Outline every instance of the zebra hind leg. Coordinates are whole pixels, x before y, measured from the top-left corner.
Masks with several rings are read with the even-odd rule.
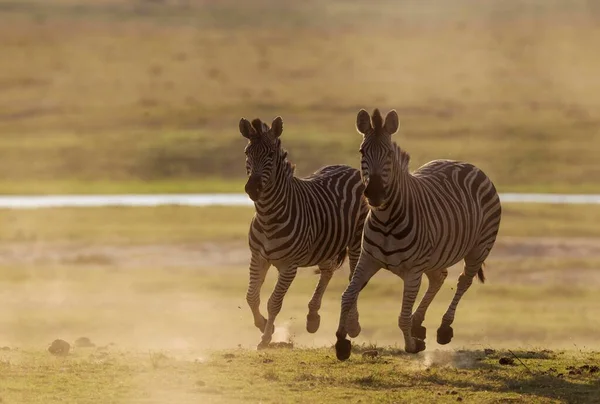
[[[258,349],[266,349],[271,341],[274,330],[274,322],[281,309],[283,300],[289,288],[297,273],[297,266],[289,266],[291,267],[278,268],[279,272],[277,283],[269,299],[267,307],[268,309],[268,317],[264,332],[261,341],[258,346]]]
[[[318,312],[321,306],[323,295],[332,277],[334,270],[334,266],[330,263],[319,265],[320,273],[320,277],[318,283],[311,299],[308,305],[309,313],[308,311],[307,317],[306,328],[309,333],[315,333],[318,329],[320,325],[320,316]]]
[[[424,340],[426,339],[426,328],[422,326],[423,320],[424,322],[426,312],[429,306],[439,291],[444,282],[448,274],[447,268],[435,271],[426,273],[428,280],[428,287],[417,309],[412,316],[412,328],[411,332],[413,337]]]
[[[474,277],[479,274],[483,278],[482,266],[484,261],[479,261],[471,262],[468,255],[465,259],[464,269],[459,277],[455,294],[453,299],[444,315],[443,315],[441,324],[437,331],[437,342],[442,345],[448,344],[452,339],[454,335],[453,329],[451,325],[454,321],[456,309],[462,297],[472,284]]]

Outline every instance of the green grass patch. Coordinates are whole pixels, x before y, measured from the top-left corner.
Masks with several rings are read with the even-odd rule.
[[[8,180],[0,181],[0,195],[97,195],[120,194],[183,194],[206,193],[240,193],[244,192],[245,179],[224,179],[214,177],[210,178],[163,180],[146,181],[142,180],[95,180],[91,181],[77,180],[60,180],[12,181]]]
[[[585,371],[598,360],[598,354],[579,354],[571,352],[534,351],[530,352],[517,351],[513,352],[502,351],[486,354],[482,351],[456,351],[413,356],[401,353],[390,354],[384,351],[374,359],[361,357],[360,352],[349,362],[339,363],[331,350],[270,350],[263,352],[232,351],[213,355],[211,360],[201,366],[202,382],[220,391],[224,403],[229,399],[244,401],[279,402],[284,395],[286,402],[316,402],[331,403],[343,401],[356,402],[454,402],[458,401],[495,402],[507,400],[539,403],[573,401],[600,402],[595,392],[599,387],[598,374]],[[500,358],[509,358],[517,363],[513,366],[499,365]],[[513,354],[524,359],[515,360]]]

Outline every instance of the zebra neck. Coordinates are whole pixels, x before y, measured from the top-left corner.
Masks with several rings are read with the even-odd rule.
[[[374,216],[380,224],[386,224],[396,225],[398,220],[402,220],[406,213],[411,199],[411,187],[410,185],[412,177],[409,173],[402,170],[396,170],[400,167],[395,167],[396,171],[393,175],[393,179],[390,184],[389,192],[386,198],[387,200],[384,207],[373,211]]]
[[[280,167],[276,170],[275,177],[264,189],[260,199],[255,202],[256,211],[259,217],[268,221],[285,217],[288,210],[285,208],[289,205],[288,201],[292,199],[294,176],[284,167]]]

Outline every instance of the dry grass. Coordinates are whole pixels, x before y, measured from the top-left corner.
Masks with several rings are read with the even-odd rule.
[[[380,1],[278,3],[272,0],[255,0],[242,6],[235,2],[122,1],[0,1],[1,33],[4,40],[0,94],[0,150],[4,150],[0,168],[7,189],[33,193],[42,181],[42,192],[91,192],[142,188],[149,181],[151,190],[173,190],[167,183],[174,179],[186,189],[217,189],[215,178],[238,179],[243,177],[243,141],[236,130],[239,116],[270,118],[282,114],[286,123],[285,142],[302,175],[332,161],[356,165],[359,139],[353,128],[357,108],[397,108],[401,118],[400,142],[413,156],[414,166],[435,158],[466,159],[482,166],[503,190],[527,190],[581,192],[599,192],[596,150],[600,147],[599,82],[600,58],[591,50],[600,40],[600,11],[588,2],[562,0],[514,3],[462,0],[450,6],[441,1],[424,3]],[[191,181],[204,182],[208,175],[209,183],[194,188]],[[228,186],[237,189],[239,182]]]
[[[59,208],[32,210],[2,210],[2,225],[0,229],[0,242],[52,242],[71,241],[84,243],[135,244],[172,243],[195,243],[203,241],[246,241],[254,207],[200,207],[163,206],[142,208],[120,207],[92,208]],[[600,237],[600,209],[594,205],[507,204],[504,208],[499,236],[552,237]]]
[[[116,349],[78,351],[66,358],[53,358],[39,351],[7,351],[0,353],[4,388],[0,388],[1,396],[5,402],[52,403],[96,403],[149,404],[170,402],[185,403],[244,403],[251,402],[274,403],[303,403],[307,401],[325,403],[349,402],[354,403],[371,402],[375,403],[400,402],[423,403],[436,402],[447,403],[460,401],[489,403],[504,402],[549,403],[575,402],[598,403],[597,390],[599,386],[597,365],[599,354],[543,350],[517,351],[470,350],[414,355],[406,355],[375,347],[381,353],[376,359],[360,358],[342,363],[337,362],[329,349],[272,350],[259,353],[239,349],[219,352],[200,360],[187,356],[159,353],[150,359],[139,352]],[[500,365],[504,358],[514,359],[513,355],[518,357],[514,365]]]

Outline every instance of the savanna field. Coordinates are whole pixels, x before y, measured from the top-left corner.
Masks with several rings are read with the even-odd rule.
[[[284,120],[283,144],[301,176],[328,164],[360,165],[356,115],[359,109],[398,110],[400,130],[393,138],[410,153],[412,170],[435,158],[466,160],[482,168],[502,192],[600,193],[600,52],[600,7],[593,2],[557,0],[420,2],[323,0],[302,2],[157,0],[0,0],[0,191],[1,195],[243,192],[245,183],[244,140],[237,129],[240,117],[270,121],[279,114]],[[381,270],[359,296],[362,334],[354,340],[351,360],[339,363],[333,350],[342,294],[348,282],[348,263],[335,274],[322,302],[320,330],[312,335],[305,330],[306,307],[318,279],[312,269],[300,269],[277,319],[273,348],[256,351],[260,338],[245,299],[248,276],[248,227],[254,211],[251,207],[192,207],[0,209],[0,403],[338,403],[447,402],[600,403],[600,208],[596,205],[505,204],[498,240],[487,262],[485,285],[475,282],[458,306],[452,343],[438,346],[434,333],[452,297],[462,265],[455,265],[427,314],[427,350],[407,355],[397,321],[402,299],[402,280]],[[69,355],[53,355],[46,349],[57,338],[71,343]],[[262,312],[277,275],[273,267],[262,290]],[[92,346],[74,342],[89,337]]]

